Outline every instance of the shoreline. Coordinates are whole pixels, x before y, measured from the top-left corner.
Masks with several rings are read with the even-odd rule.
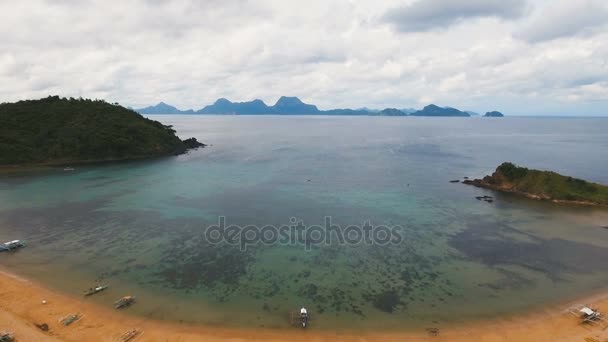
[[[119,164],[150,160],[157,160],[165,158],[178,156],[186,153],[191,150],[189,149],[184,153],[150,156],[146,156],[122,158],[95,159],[79,160],[60,160],[29,164],[6,164],[0,165],[0,172],[23,172],[44,170],[53,169],[70,166],[89,166],[102,165]]]
[[[384,332],[380,329],[376,331],[337,331],[294,328],[282,329],[252,328],[233,328],[184,324],[147,319],[130,315],[86,301],[81,298],[60,293],[12,273],[0,266],[0,331],[6,330],[14,332],[18,340],[55,341],[115,341],[124,333],[135,328],[144,332],[135,341],[350,341],[454,341],[458,342],[473,341],[584,341],[588,336],[602,342],[608,341],[608,331],[601,325],[581,325],[576,317],[566,313],[565,309],[573,304],[584,303],[598,307],[601,312],[608,313],[608,289],[578,301],[538,308],[532,312],[454,326],[440,327],[438,336],[431,336],[425,329]],[[66,327],[58,323],[61,318],[74,313],[83,315],[82,319]],[[49,331],[44,333],[34,325],[48,323]],[[44,299],[48,304],[41,304]]]

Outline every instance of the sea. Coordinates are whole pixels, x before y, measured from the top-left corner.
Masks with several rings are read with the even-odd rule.
[[[452,182],[489,175],[505,160],[526,167],[551,171],[608,185],[608,118],[563,118],[521,117],[487,118],[153,115],[153,119],[172,126],[181,138],[195,137],[209,146],[185,154],[143,161],[74,166],[73,171],[56,168],[14,170],[0,174],[0,240],[25,239],[27,247],[15,252],[0,253],[0,266],[58,291],[80,297],[86,289],[98,284],[110,285],[109,290],[83,299],[112,309],[113,302],[124,295],[135,295],[138,302],[124,311],[143,320],[164,320],[179,324],[236,327],[290,328],[292,312],[307,307],[312,329],[375,329],[398,330],[445,326],[527,312],[606,289],[608,276],[608,209],[547,203]]]

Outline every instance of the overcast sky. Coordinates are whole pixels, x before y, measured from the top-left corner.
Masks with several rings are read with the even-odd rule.
[[[272,105],[281,95],[296,96],[321,108],[396,107],[421,107],[430,103],[483,112],[496,109],[512,115],[539,114],[608,115],[608,0],[415,0],[411,1],[349,0],[215,0],[187,1],[143,0],[136,1],[54,0],[0,0],[0,103],[55,94],[74,97],[101,98],[128,106],[141,107],[164,101],[180,108],[200,108],[223,96],[236,102],[259,98]]]

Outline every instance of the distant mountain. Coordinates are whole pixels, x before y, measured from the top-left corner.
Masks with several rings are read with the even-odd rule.
[[[386,108],[378,113],[377,115],[384,116],[406,116],[407,114],[400,110],[395,108]]]
[[[302,102],[299,98],[295,97],[289,97],[281,96],[277,103],[272,107],[274,113],[281,114],[317,114],[321,111],[314,105],[306,104]]]
[[[433,104],[427,106],[420,110],[409,108],[398,109],[396,108],[387,108],[383,110],[371,109],[365,107],[357,109],[341,109],[319,110],[315,105],[304,103],[297,97],[292,97],[282,96],[273,106],[269,106],[259,99],[245,102],[232,102],[227,99],[221,98],[199,110],[195,111],[191,109],[187,110],[180,110],[172,106],[162,102],[154,106],[135,110],[142,114],[208,114],[231,115],[261,115],[265,114],[272,115],[346,115],[355,116],[368,115],[372,116],[376,115],[381,116],[421,116],[444,117],[462,117],[477,116],[480,114],[470,111],[463,111],[450,107],[440,107]],[[488,112],[485,116],[503,116],[498,112]]]
[[[259,114],[272,114],[273,110],[262,101],[258,99],[247,102],[232,102],[224,98],[220,98],[213,105],[209,105],[195,112],[199,114],[246,114],[250,115]]]
[[[192,114],[195,112],[191,109],[184,111],[180,110],[173,106],[167,104],[163,102],[161,102],[156,105],[143,108],[139,109],[134,109],[141,114]]]
[[[381,111],[382,110],[376,109],[374,109],[366,107],[363,107],[355,109],[357,111],[373,113],[377,113]]]
[[[488,112],[482,117],[504,117],[504,114],[500,113],[502,112],[494,111],[490,111],[492,112]]]
[[[480,114],[476,112],[472,111],[464,111],[464,112],[469,114],[471,116],[480,116]]]
[[[268,106],[263,101],[258,99],[247,102],[232,102],[224,98],[217,100],[213,105],[209,105],[198,111],[195,113],[204,114],[229,114],[248,115],[271,114],[283,114],[287,115],[308,114],[319,114],[320,112],[316,106],[303,103],[298,97],[288,97],[282,96],[274,106]]]
[[[468,117],[471,115],[467,113],[454,108],[448,107],[441,107],[431,104],[418,111],[411,114],[413,116],[421,116],[444,117]]]
[[[408,114],[408,115],[413,113],[419,110],[412,108],[401,108],[403,109],[398,109],[401,111],[406,114]]]

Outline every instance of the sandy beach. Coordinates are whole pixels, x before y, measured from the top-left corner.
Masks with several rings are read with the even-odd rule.
[[[608,341],[608,330],[603,326],[581,325],[575,317],[566,313],[567,304],[540,309],[533,313],[483,322],[477,322],[457,327],[441,328],[437,336],[430,336],[428,331],[380,332],[349,332],[315,331],[313,327],[306,330],[297,328],[281,330],[259,329],[232,329],[217,327],[191,326],[143,319],[87,302],[83,299],[65,295],[51,290],[2,269],[0,273],[0,331],[7,330],[14,332],[18,341],[117,341],[122,334],[132,329],[144,331],[135,341],[337,341],[482,341],[486,342],[503,341],[564,341],[603,342]],[[588,298],[582,302],[592,304],[605,313],[608,309],[608,292]],[[61,318],[74,313],[80,313],[83,318],[67,327],[58,322]],[[35,324],[47,323],[50,331],[42,332]]]

